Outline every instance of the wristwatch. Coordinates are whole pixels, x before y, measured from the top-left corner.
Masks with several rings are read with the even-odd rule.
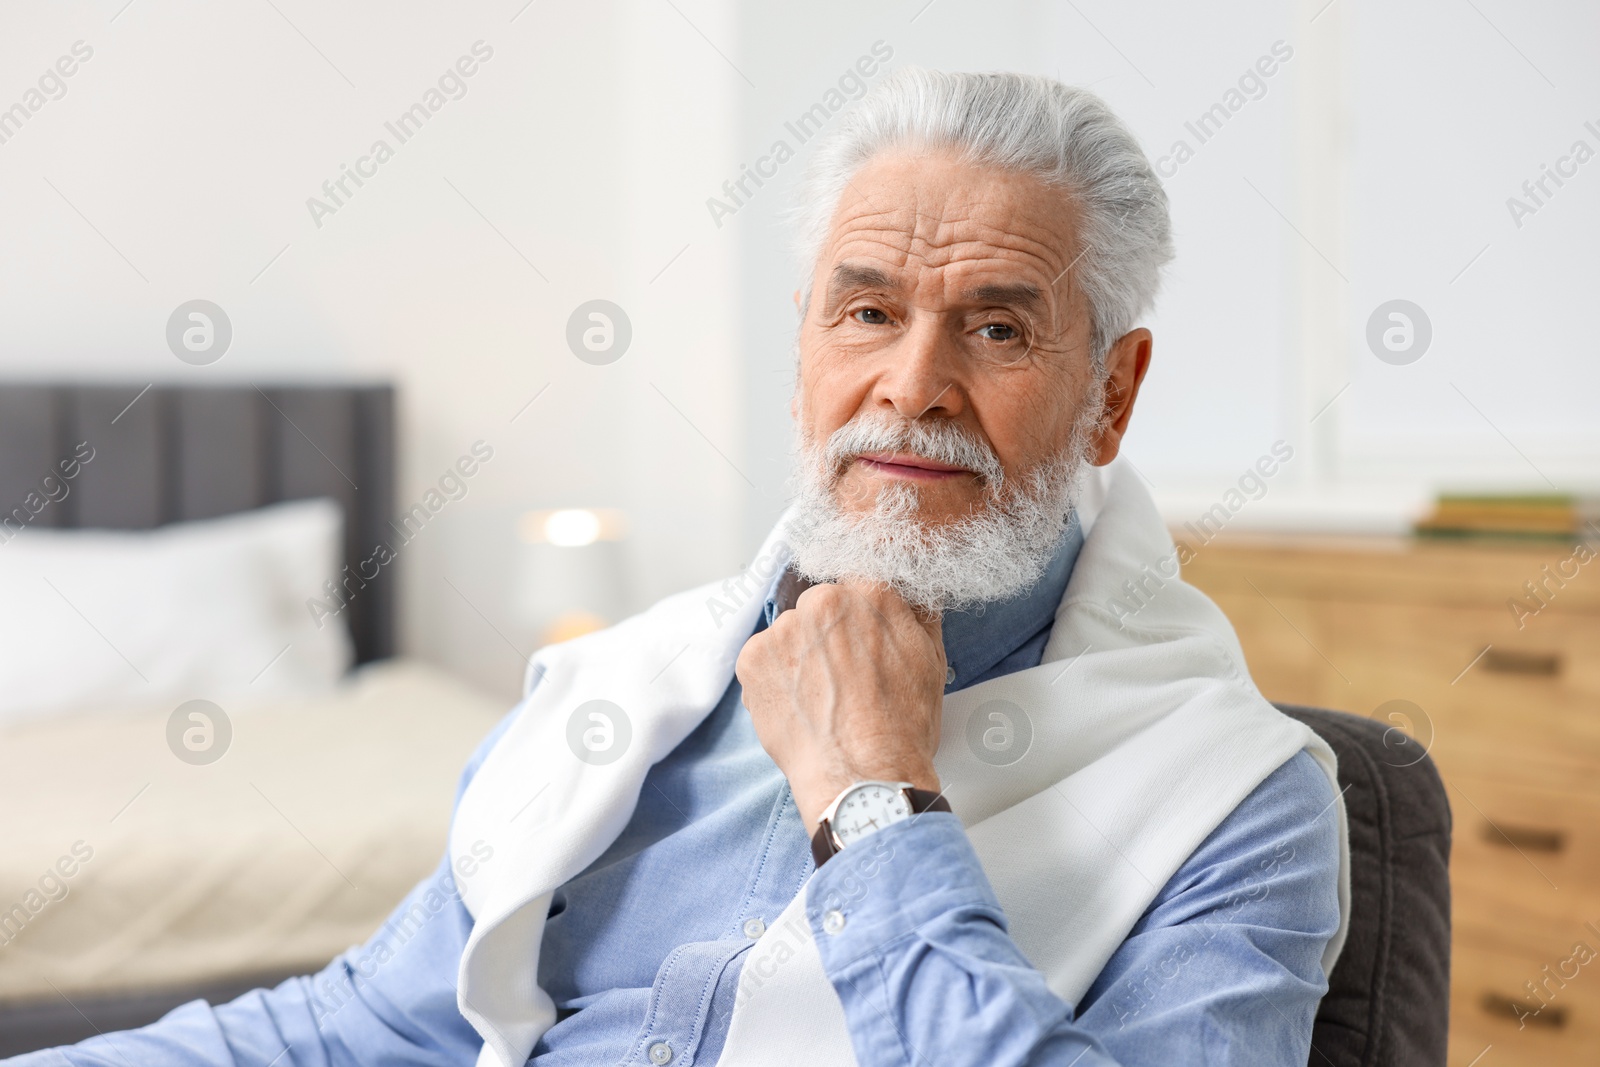
[[[901,822],[928,811],[951,812],[950,805],[942,793],[915,788],[911,783],[868,780],[854,784],[845,790],[825,809],[812,840],[813,857],[818,868],[845,847],[897,822]]]

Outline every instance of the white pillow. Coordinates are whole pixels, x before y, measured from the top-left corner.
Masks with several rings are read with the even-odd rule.
[[[319,499],[285,503],[211,520],[176,524],[149,531],[28,529],[0,546],[0,721],[73,708],[182,703],[196,697],[225,703],[309,695],[327,691],[348,669],[354,656],[345,617],[322,618],[320,629],[305,602],[313,597],[325,600],[324,582],[338,577],[342,555],[342,510],[333,500]]]

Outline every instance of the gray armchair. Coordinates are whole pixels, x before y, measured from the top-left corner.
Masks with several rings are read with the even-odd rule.
[[[1352,921],[1345,947],[1315,1020],[1310,1064],[1325,1067],[1443,1067],[1446,1061],[1449,996],[1451,918],[1448,864],[1451,839],[1451,814],[1443,783],[1421,745],[1387,724],[1346,713],[1282,704],[1279,709],[1312,727],[1335,751],[1350,824]]]

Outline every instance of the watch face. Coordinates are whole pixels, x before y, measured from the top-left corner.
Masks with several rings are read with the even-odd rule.
[[[884,783],[865,783],[848,792],[839,803],[832,818],[833,830],[839,841],[846,846],[896,822],[909,818],[912,814],[904,793],[899,787]]]

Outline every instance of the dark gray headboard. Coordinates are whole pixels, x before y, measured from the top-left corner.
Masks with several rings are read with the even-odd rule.
[[[147,528],[175,521],[208,518],[286,500],[328,495],[344,505],[346,520],[345,556],[352,573],[378,542],[391,542],[394,477],[394,392],[392,386],[241,386],[215,387],[22,384],[0,384],[0,518],[8,515],[85,440],[94,448],[94,459],[82,467],[65,497],[30,516],[30,524],[49,527]],[[394,568],[385,566],[350,602],[346,611],[359,663],[394,654]]]

